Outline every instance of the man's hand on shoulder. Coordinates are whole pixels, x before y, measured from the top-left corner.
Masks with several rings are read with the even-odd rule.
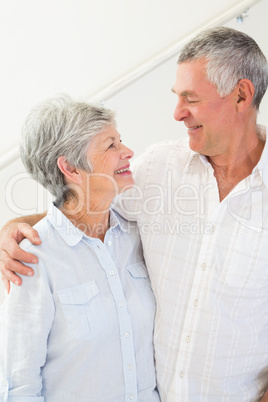
[[[34,255],[26,252],[19,247],[19,243],[26,237],[32,244],[40,245],[41,241],[37,231],[32,228],[30,224],[23,222],[18,222],[18,218],[17,220],[11,221],[6,224],[0,232],[0,269],[7,293],[10,291],[10,281],[17,285],[21,285],[22,281],[20,277],[15,272],[24,275],[33,276],[33,270],[20,262],[21,261],[25,263],[37,263],[38,261]],[[35,223],[45,215],[37,215],[35,222],[30,223]]]

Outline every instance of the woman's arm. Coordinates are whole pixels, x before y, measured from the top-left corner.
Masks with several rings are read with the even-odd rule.
[[[25,278],[21,287],[16,287],[12,283],[10,293],[5,298],[0,308],[0,360],[1,364],[0,375],[0,381],[2,385],[3,401],[9,401],[9,398],[15,401],[26,401],[43,402],[42,389],[42,373],[41,369],[45,364],[47,356],[47,346],[48,338],[54,318],[54,303],[50,288],[42,269],[38,264],[35,274],[33,278]]]
[[[7,291],[10,292],[10,281],[20,286],[23,280],[13,272],[16,272],[22,275],[26,275],[30,276],[33,275],[33,270],[20,262],[18,260],[28,263],[37,263],[37,258],[33,255],[22,250],[18,245],[23,238],[28,238],[31,243],[37,245],[41,244],[41,242],[37,231],[31,227],[44,217],[47,214],[43,213],[41,214],[33,215],[15,219],[7,222],[0,232],[0,269],[5,286]]]

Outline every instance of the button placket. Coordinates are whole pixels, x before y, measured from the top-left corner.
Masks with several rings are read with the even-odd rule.
[[[192,300],[192,303],[189,303],[186,313],[183,330],[182,328],[183,334],[179,348],[179,352],[177,360],[177,364],[178,374],[181,379],[186,375],[189,362],[189,352],[190,344],[195,341],[196,333],[195,328],[199,314],[197,307],[200,303],[200,295],[202,292],[206,283],[208,274],[207,269],[208,268],[207,264],[212,236],[213,235],[206,235],[203,239],[200,249],[199,256],[193,280],[193,284],[190,295],[190,299]]]
[[[118,316],[118,322],[120,330],[121,346],[122,355],[124,371],[126,395],[126,399],[137,401],[137,381],[136,364],[134,346],[134,342],[132,330],[132,326],[128,311],[127,311],[125,298],[119,274],[113,260],[112,255],[113,247],[108,248],[103,242],[97,250],[97,255],[102,267],[106,274],[112,295],[114,299]],[[108,246],[109,241],[107,243]]]

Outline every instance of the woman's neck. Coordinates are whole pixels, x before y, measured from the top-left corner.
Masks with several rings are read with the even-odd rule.
[[[111,202],[97,201],[99,202],[89,202],[85,204],[74,199],[68,199],[60,209],[61,211],[73,224],[87,235],[94,238],[98,238],[103,241],[106,233],[109,228],[109,210]]]

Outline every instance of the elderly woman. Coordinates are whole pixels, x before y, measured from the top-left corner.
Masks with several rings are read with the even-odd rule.
[[[55,202],[50,208],[46,217],[36,225],[42,241],[41,245],[35,246],[25,239],[21,244],[22,249],[38,256],[39,263],[32,266],[36,274],[31,278],[25,278],[21,287],[12,285],[10,293],[6,297],[0,311],[0,377],[2,401],[90,402],[109,402],[132,401],[157,402],[159,398],[156,388],[153,345],[152,340],[155,308],[155,304],[143,258],[142,248],[136,227],[126,221],[110,208],[114,196],[134,185],[129,162],[134,153],[122,144],[115,122],[113,112],[104,108],[74,101],[66,95],[43,103],[31,112],[24,126],[21,149],[21,157],[28,172],[55,196]]]

